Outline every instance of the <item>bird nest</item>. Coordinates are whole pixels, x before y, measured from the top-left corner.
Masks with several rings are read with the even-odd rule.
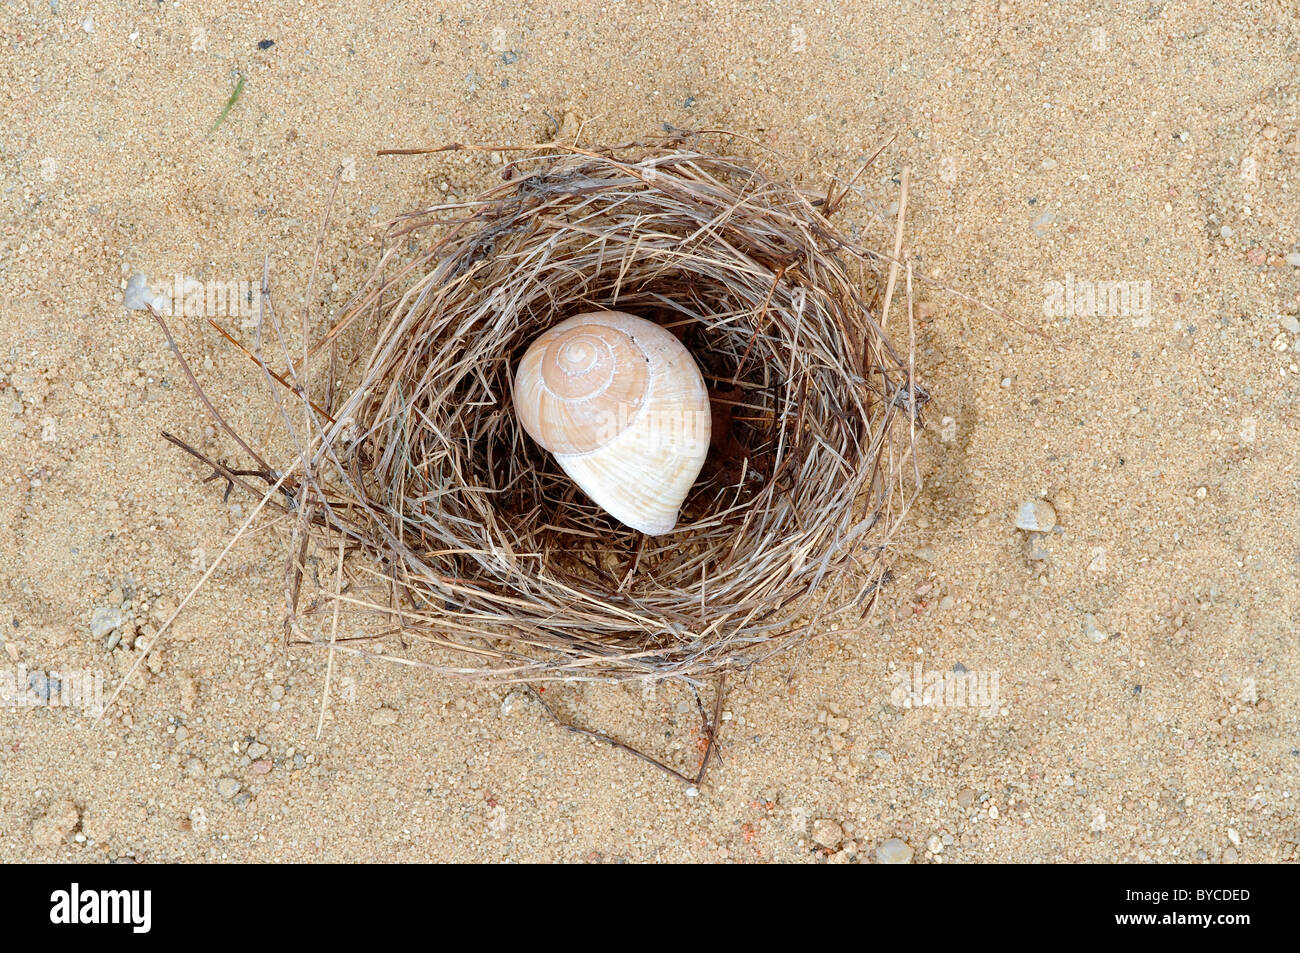
[[[290,616],[296,640],[342,647],[339,613],[368,611],[385,621],[367,635],[399,632],[434,649],[419,664],[454,674],[532,681],[555,679],[693,678],[752,664],[813,635],[836,614],[866,612],[885,572],[881,554],[905,501],[923,390],[915,385],[909,352],[890,345],[883,317],[902,273],[897,259],[870,252],[829,222],[849,186],[818,197],[732,153],[738,140],[722,137],[713,153],[694,135],[603,148],[554,145],[520,148],[500,171],[500,181],[475,198],[415,211],[394,223],[395,242],[328,332],[282,375],[257,359],[302,405],[281,407],[296,433],[297,457],[267,497],[296,515],[299,529],[291,552]],[[699,363],[709,394],[714,426],[709,454],[672,534],[649,537],[610,518],[524,433],[512,408],[513,375],[523,353],[543,331],[568,315],[612,308],[654,321],[675,334]],[[300,599],[302,571],[310,552],[320,557],[316,594]],[[342,343],[365,342],[351,371],[334,366]],[[313,386],[310,370],[324,371],[328,352],[329,385]],[[336,373],[348,384],[345,398],[332,394]]]

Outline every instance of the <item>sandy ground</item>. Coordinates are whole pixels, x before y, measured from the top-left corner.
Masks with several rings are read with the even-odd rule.
[[[214,453],[226,454],[148,317],[121,304],[130,274],[257,281],[265,253],[280,287],[304,288],[332,170],[350,159],[328,238],[316,313],[337,308],[370,267],[389,216],[488,183],[488,159],[374,157],[377,147],[544,140],[568,111],[593,139],[616,140],[674,126],[734,128],[778,148],[810,187],[844,174],[894,130],[900,133],[841,215],[846,228],[897,197],[900,170],[912,167],[909,240],[921,268],[1006,310],[1008,321],[938,293],[918,329],[917,356],[935,396],[919,455],[926,483],[892,557],[895,579],[869,625],[836,632],[730,683],[722,760],[697,792],[629,757],[554,729],[532,702],[389,665],[340,660],[330,718],[316,741],[325,658],[281,646],[283,524],[244,540],[100,727],[79,709],[10,704],[0,709],[0,860],[872,861],[888,838],[906,842],[915,861],[1295,861],[1300,853],[1300,715],[1296,676],[1300,571],[1300,366],[1300,21],[1289,3],[1151,2],[1104,14],[1030,2],[927,3],[384,3],[368,20],[320,3],[122,3],[25,0],[4,6],[1,63],[6,94],[0,146],[0,666],[39,695],[44,671],[100,671],[111,690],[166,611],[183,597],[248,512],[157,435],[166,426]],[[561,709],[685,766],[696,757],[695,720],[681,689],[558,688]],[[176,332],[213,398],[256,438],[272,433],[266,396],[247,362],[194,319],[178,320]],[[907,706],[898,688],[919,675],[967,670],[990,694],[974,705]],[[1013,527],[1019,504],[1042,497],[1054,504],[1059,528],[1035,540]],[[1133,282],[1129,314],[1085,308],[1087,282]],[[94,610],[120,610],[119,643],[91,631]],[[209,133],[240,75],[247,84],[223,123]]]

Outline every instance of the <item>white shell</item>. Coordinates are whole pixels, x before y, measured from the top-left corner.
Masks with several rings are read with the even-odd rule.
[[[708,396],[700,370],[685,347],[671,333],[651,322],[623,312],[601,311],[576,315],[549,329],[531,345],[517,369],[514,398],[517,415],[526,432],[553,455],[565,472],[601,507],[624,524],[653,536],[668,533],[674,528],[681,505],[698,476],[709,448],[711,425]]]

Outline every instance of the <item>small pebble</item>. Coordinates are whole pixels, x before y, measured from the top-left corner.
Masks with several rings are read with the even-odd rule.
[[[92,637],[97,639],[106,637],[112,630],[121,628],[125,620],[123,612],[117,607],[100,607],[93,610],[90,625]]]
[[[227,777],[223,777],[218,780],[216,785],[218,794],[224,799],[228,800],[234,797],[241,789],[241,784],[233,778]]]
[[[396,723],[398,719],[398,715],[395,710],[387,708],[382,708],[375,711],[371,716],[371,724],[377,726],[390,726]]]
[[[1100,643],[1106,641],[1109,636],[1097,623],[1097,621],[1092,614],[1085,614],[1083,624],[1083,629],[1085,637],[1090,641],[1094,643]]]
[[[839,846],[843,838],[843,831],[839,823],[829,819],[819,819],[812,822],[811,833],[814,843],[822,847],[833,850]]]
[[[272,685],[269,691],[270,696],[274,701],[278,701],[282,700],[285,694],[285,688],[281,685]]]
[[[145,310],[151,305],[160,312],[164,311],[165,296],[155,296],[149,285],[147,276],[137,271],[128,281],[123,298],[123,306],[129,310]]]
[[[1285,259],[1288,264],[1294,267],[1300,267],[1300,252],[1291,252],[1286,255]]]
[[[254,742],[247,747],[246,754],[252,760],[257,760],[263,757],[269,751],[269,747],[259,742]]]
[[[1283,315],[1280,320],[1281,326],[1288,332],[1294,334],[1300,334],[1300,319],[1292,315]]]
[[[1017,513],[1015,524],[1018,529],[1033,532],[1050,532],[1056,524],[1056,513],[1051,504],[1045,500],[1040,499],[1028,500],[1021,505]]]
[[[876,858],[878,864],[907,864],[911,863],[914,852],[910,846],[900,839],[892,838],[883,842],[876,850]]]

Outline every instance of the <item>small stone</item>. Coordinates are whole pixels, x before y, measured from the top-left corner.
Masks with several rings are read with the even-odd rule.
[[[183,769],[186,777],[193,779],[201,778],[205,773],[205,767],[202,761],[196,757],[191,757],[185,763]]]
[[[121,609],[116,607],[100,607],[93,610],[90,624],[91,636],[97,639],[106,637],[112,630],[121,628],[125,621],[124,615]]]
[[[234,797],[241,789],[242,785],[234,779],[229,777],[223,777],[218,780],[216,785],[219,796],[228,800]]]
[[[251,769],[255,774],[264,775],[269,773],[273,767],[273,762],[268,759],[262,759],[254,762],[251,766]]]
[[[390,726],[395,724],[398,719],[398,715],[395,710],[388,708],[380,708],[371,715],[371,724],[377,726]]]
[[[285,694],[285,689],[283,685],[276,684],[271,687],[269,691],[270,696],[273,701],[279,701],[283,699]]]
[[[155,301],[155,297],[149,286],[147,276],[142,273],[136,272],[128,281],[124,294],[123,303],[127,310],[145,310]]]
[[[163,596],[154,602],[150,607],[150,616],[156,624],[160,626],[167,622],[177,607],[176,601],[168,596]]]
[[[245,752],[251,760],[256,760],[261,758],[269,751],[269,747],[259,742],[253,742],[247,748]]]
[[[878,864],[907,864],[911,863],[914,851],[908,844],[898,838],[892,838],[883,842],[876,850],[876,858]]]
[[[932,835],[927,841],[927,849],[931,853],[936,855],[942,853],[944,846],[941,838],[937,835]]]
[[[1300,319],[1293,315],[1285,315],[1280,318],[1280,325],[1288,332],[1292,334],[1300,334]]]
[[[815,844],[831,850],[838,848],[843,838],[843,830],[837,822],[827,819],[818,819],[813,822],[811,829],[811,835]]]
[[[1241,842],[1241,838],[1239,834],[1235,829],[1231,827],[1227,829],[1227,837],[1234,846],[1239,846]]]
[[[951,611],[955,605],[955,601],[952,596],[946,594],[940,601],[938,607],[942,611]]]
[[[1290,252],[1285,257],[1286,264],[1296,267],[1300,267],[1300,252]]]
[[[1094,643],[1100,643],[1107,640],[1109,636],[1097,623],[1096,618],[1091,614],[1085,614],[1083,624],[1083,629],[1085,637],[1090,641]]]
[[[1021,505],[1017,513],[1015,524],[1018,529],[1033,532],[1050,532],[1056,524],[1056,513],[1051,504],[1045,500],[1040,499],[1028,500]]]
[[[957,802],[960,807],[968,809],[974,804],[976,793],[973,789],[966,788],[957,795]]]
[[[1235,847],[1228,847],[1223,854],[1223,861],[1226,863],[1236,863],[1240,857]]]

